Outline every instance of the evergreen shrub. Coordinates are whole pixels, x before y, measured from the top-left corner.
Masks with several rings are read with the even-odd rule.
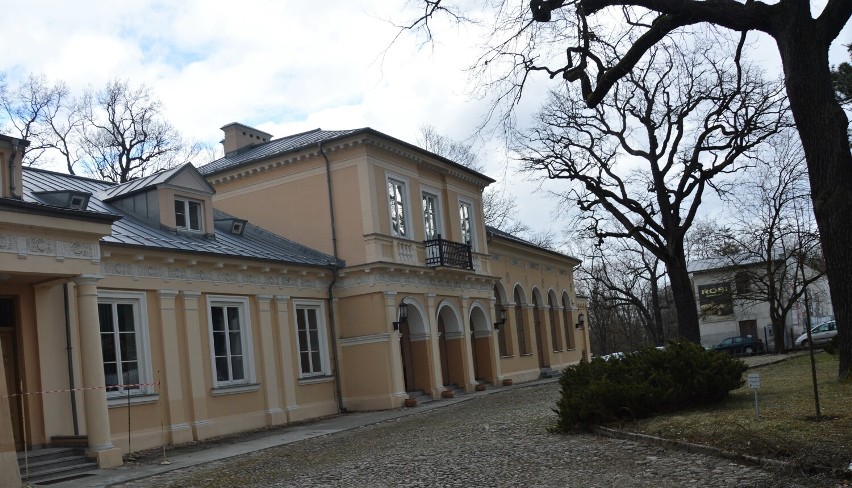
[[[557,430],[564,432],[592,424],[649,417],[655,414],[711,404],[727,397],[730,391],[741,387],[744,383],[742,376],[747,368],[743,361],[717,351],[707,350],[696,344],[686,342],[678,343],[671,342],[663,349],[650,348],[607,361],[598,358],[565,368],[560,378],[561,394],[555,411],[558,415]]]

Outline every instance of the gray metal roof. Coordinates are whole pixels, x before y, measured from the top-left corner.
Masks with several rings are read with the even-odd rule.
[[[501,230],[495,227],[486,225],[486,233],[492,236],[495,236],[506,240],[511,241],[546,252],[552,254],[575,261],[579,263],[583,262],[580,259],[551,249],[545,248],[523,239],[507,232]]]
[[[452,166],[483,179],[492,184],[495,180],[456,162],[368,127],[356,129],[328,131],[317,129],[297,134],[240,149],[234,153],[199,167],[199,172],[204,175],[209,175],[271,157],[315,146],[321,142],[326,142],[357,134],[366,134],[382,138],[399,144],[412,150],[427,154]]]
[[[315,266],[329,266],[335,262],[333,257],[282,237],[249,223],[241,236],[214,228],[215,238],[179,233],[150,224],[98,198],[117,186],[112,183],[30,168],[25,168],[23,172],[24,186],[24,200],[33,203],[43,203],[32,194],[36,191],[75,190],[92,193],[87,210],[122,217],[112,227],[112,234],[101,239],[101,243],[143,247],[144,248],[216,255],[227,257],[256,259],[281,263]],[[214,219],[226,219],[234,217],[214,209]],[[155,181],[163,182],[162,175],[157,174],[145,184],[149,186]],[[338,265],[343,265],[343,261],[338,261]],[[173,174],[170,170],[167,178]]]
[[[246,163],[297,150],[316,145],[320,142],[334,139],[356,133],[366,129],[358,129],[326,131],[319,129],[288,136],[265,143],[247,147],[237,151],[233,154],[224,157],[204,165],[198,168],[199,172],[206,175],[211,174]]]
[[[120,197],[139,192],[167,183],[173,177],[184,170],[187,166],[192,167],[192,163],[188,163],[168,170],[162,171],[121,184],[117,184],[104,189],[99,196],[106,202],[112,201]],[[214,190],[210,187],[211,192]]]

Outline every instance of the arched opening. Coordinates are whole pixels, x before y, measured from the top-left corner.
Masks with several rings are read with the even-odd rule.
[[[400,323],[400,348],[402,359],[404,386],[407,392],[420,391],[431,391],[431,383],[427,366],[429,349],[428,336],[428,329],[423,311],[419,304],[413,298],[407,298],[402,301],[407,305],[408,318]]]
[[[526,325],[524,319],[523,306],[525,303],[523,292],[519,284],[514,289],[514,296],[515,308],[514,306],[515,319],[518,347],[519,354],[522,355],[529,354],[526,338]]]
[[[561,329],[558,322],[559,318],[557,312],[556,305],[557,301],[553,290],[548,291],[548,312],[549,324],[553,349],[555,351],[560,351],[564,350],[563,340],[561,337]]]
[[[544,337],[545,332],[543,322],[542,305],[542,301],[540,293],[538,289],[534,287],[532,296],[533,304],[533,332],[535,336],[535,340],[537,349],[539,367],[542,368],[549,367],[549,363],[547,359],[549,356],[548,351],[545,350]]]
[[[438,314],[439,352],[443,386],[451,385],[464,386],[464,339],[460,316],[454,306],[448,302],[444,302],[439,306]]]
[[[493,342],[491,339],[491,329],[488,324],[488,319],[482,307],[478,303],[472,307],[470,314],[470,329],[472,334],[471,341],[471,354],[474,370],[474,379],[477,381],[487,381],[494,382],[494,374],[491,359],[493,355]]]

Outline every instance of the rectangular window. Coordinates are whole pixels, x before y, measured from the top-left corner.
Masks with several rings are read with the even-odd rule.
[[[322,307],[318,304],[305,302],[307,303],[296,303],[295,307],[297,340],[298,340],[300,372],[301,377],[329,375],[328,357],[325,345],[326,341]]]
[[[407,213],[407,200],[406,183],[395,179],[389,178],[388,183],[389,204],[392,235],[398,237],[409,237]]]
[[[459,205],[460,212],[461,232],[462,242],[467,244],[473,247],[473,229],[472,206],[470,203],[464,202],[460,202]]]
[[[189,200],[175,199],[175,216],[176,228],[186,230],[202,232],[202,206],[201,202]]]
[[[145,299],[143,293],[132,293],[100,292],[98,302],[99,324],[106,386],[108,397],[151,393],[153,389],[151,383],[150,353],[144,309]]]
[[[209,297],[209,320],[211,347],[213,363],[213,372],[215,376],[214,387],[253,383],[253,371],[251,329],[247,316],[248,302],[247,298],[231,297]]]
[[[435,195],[427,192],[423,192],[423,204],[425,233],[425,239],[436,239],[441,233],[439,222],[439,210],[438,197]]]

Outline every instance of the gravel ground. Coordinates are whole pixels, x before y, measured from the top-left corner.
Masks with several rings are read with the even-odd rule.
[[[452,486],[507,486],[662,487],[755,487],[830,486],[837,482],[794,474],[774,472],[712,456],[675,451],[628,441],[583,434],[564,435],[547,432],[556,420],[552,410],[558,395],[558,384],[553,383],[483,396],[456,405],[433,410],[387,422],[271,449],[221,462],[193,467],[121,485],[125,487],[202,487],[401,486],[417,487]]]

